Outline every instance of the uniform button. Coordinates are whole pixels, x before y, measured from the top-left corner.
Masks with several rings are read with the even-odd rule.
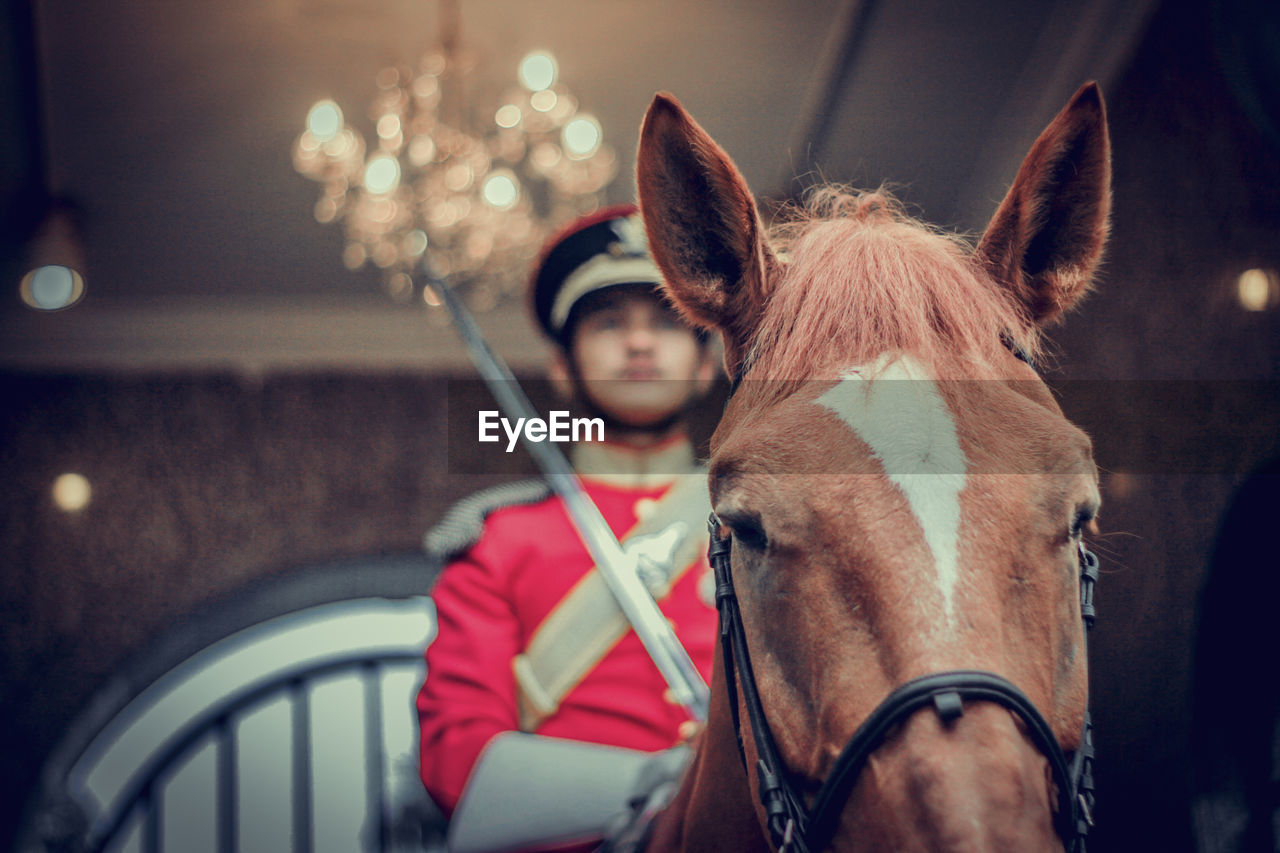
[[[687,741],[697,734],[702,724],[692,720],[688,720],[678,725],[677,734],[681,741]]]
[[[669,688],[663,691],[662,699],[669,704],[674,705],[680,704],[674,692]]]
[[[652,514],[653,510],[657,505],[657,501],[649,498],[642,498],[637,500],[634,506],[634,514],[638,520],[643,520]]]

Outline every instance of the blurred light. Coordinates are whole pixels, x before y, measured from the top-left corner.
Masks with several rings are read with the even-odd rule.
[[[519,198],[519,186],[513,174],[505,170],[494,173],[487,177],[482,188],[482,197],[487,204],[499,210],[507,210],[514,206]]]
[[[426,304],[433,307],[438,307],[443,304],[441,299],[432,286],[426,285],[423,290],[423,299]]]
[[[425,73],[436,78],[443,73],[448,65],[448,61],[445,55],[440,52],[432,52],[423,58],[420,66]]]
[[[396,215],[398,207],[395,203],[385,196],[375,196],[365,200],[367,218],[373,223],[386,224],[392,222]]]
[[[1103,483],[1106,499],[1126,499],[1133,496],[1139,490],[1140,484],[1136,475],[1119,471],[1111,471],[1103,479]]]
[[[399,81],[399,71],[394,67],[386,67],[379,71],[375,77],[375,82],[378,87],[384,89],[391,89],[398,85]]]
[[[79,272],[68,267],[54,264],[41,266],[28,272],[21,280],[20,293],[22,300],[30,307],[45,311],[55,311],[72,306],[83,296],[84,288],[83,279]]]
[[[378,136],[369,139],[348,124],[333,101],[317,102],[293,148],[294,169],[323,186],[323,196],[314,211],[318,221],[340,223],[345,233],[344,263],[352,270],[375,263],[389,292],[397,299],[422,287],[413,270],[428,262],[439,277],[466,273],[468,298],[476,308],[520,292],[523,274],[546,235],[575,215],[599,207],[605,187],[616,174],[616,156],[604,142],[599,121],[578,113],[579,102],[559,80],[555,57],[543,50],[524,55],[518,66],[519,84],[487,111],[477,103],[474,121],[465,77],[475,70],[471,53],[458,50],[457,18],[446,16],[439,48],[430,51],[414,65],[385,68],[377,74],[377,92],[369,112]]]
[[[385,114],[379,118],[376,127],[376,131],[379,137],[383,139],[392,139],[400,133],[401,127],[401,122],[399,116],[392,114]]]
[[[446,188],[458,192],[465,190],[471,185],[474,176],[471,167],[466,163],[456,163],[448,168],[445,174],[444,181]]]
[[[318,200],[314,212],[315,217],[319,223],[328,223],[333,221],[337,214],[338,210],[338,205],[332,198],[325,196]]]
[[[412,85],[412,90],[415,96],[422,98],[428,98],[436,94],[439,90],[439,83],[436,76],[429,74],[425,74],[416,78]]]
[[[367,259],[367,252],[363,244],[359,243],[348,243],[343,252],[343,261],[345,266],[349,269],[354,271],[362,267]]]
[[[531,106],[536,110],[540,112],[547,112],[551,110],[556,106],[557,100],[557,96],[555,92],[548,89],[536,92],[531,96],[530,101]]]
[[[402,272],[398,272],[391,275],[388,279],[386,285],[388,293],[395,301],[402,302],[406,302],[412,297],[413,289],[413,283],[411,277],[407,274]]]
[[[561,153],[559,147],[553,143],[547,142],[543,142],[538,145],[532,153],[531,158],[535,165],[543,169],[549,169],[555,166],[561,160]]]
[[[83,510],[91,500],[92,494],[92,488],[87,478],[77,473],[64,473],[55,479],[52,489],[52,495],[55,505],[60,509],[66,512],[73,513]]]
[[[392,191],[398,186],[400,177],[400,168],[398,160],[393,156],[386,154],[379,154],[370,159],[365,169],[364,176],[364,185],[371,193],[384,194]]]
[[[562,125],[574,116],[578,108],[578,104],[576,98],[563,92],[553,93],[556,97],[555,104],[547,113],[557,125]]]
[[[457,219],[457,214],[453,206],[446,202],[438,202],[431,205],[426,215],[430,224],[442,227],[447,228],[455,223]]]
[[[343,115],[341,109],[334,101],[326,99],[318,102],[311,107],[307,117],[307,128],[321,142],[325,142],[335,137],[343,127]]]
[[[394,246],[387,242],[381,242],[376,244],[372,253],[372,258],[375,264],[380,267],[385,269],[393,265],[397,258],[397,253]]]
[[[546,51],[535,51],[525,56],[520,63],[518,75],[521,82],[530,92],[537,92],[548,89],[556,80],[557,68],[554,57]]]
[[[407,234],[404,239],[403,248],[405,253],[413,258],[422,255],[426,250],[428,246],[428,236],[422,229],[415,229]]]
[[[497,110],[495,117],[495,121],[498,126],[505,128],[513,128],[518,124],[521,118],[521,112],[519,107],[513,104],[505,104]]]
[[[602,131],[599,123],[594,117],[587,115],[581,115],[566,124],[562,133],[563,144],[566,154],[572,159],[582,159],[588,157],[598,149],[602,138]]]
[[[67,200],[55,199],[50,202],[25,250],[25,272],[19,282],[19,297],[28,307],[43,311],[55,311],[67,308],[81,300],[85,292],[85,253],[77,208]]]
[[[339,158],[355,149],[355,136],[348,130],[344,129],[322,144],[322,151],[330,157]]]
[[[410,162],[415,166],[424,166],[434,158],[436,150],[434,141],[428,136],[415,136],[408,146],[408,154]]]
[[[1246,310],[1256,312],[1264,311],[1275,304],[1280,298],[1280,280],[1275,271],[1253,268],[1242,272],[1237,281],[1237,297],[1242,307]]]

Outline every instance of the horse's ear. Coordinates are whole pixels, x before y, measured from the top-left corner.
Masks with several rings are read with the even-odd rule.
[[[726,368],[732,377],[737,375],[761,316],[779,265],[764,239],[758,211],[747,184],[729,157],[670,94],[658,94],[649,108],[642,127],[638,153],[637,186],[652,255],[665,277],[667,289],[674,301],[697,326],[720,329],[724,335]]]
[[[980,242],[976,254],[996,280],[1009,287],[1031,320],[1042,327],[1055,321],[1085,295],[1101,257],[1109,226],[1110,196],[1110,146],[1103,99],[1096,83],[1085,84],[1036,140]]]

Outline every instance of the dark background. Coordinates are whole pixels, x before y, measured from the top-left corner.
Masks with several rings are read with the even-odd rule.
[[[243,4],[209,5],[198,22],[210,34],[189,43],[171,34],[190,4],[10,3],[8,123],[43,128],[29,150],[11,133],[4,156],[9,266],[15,266],[49,192],[77,199],[89,252],[86,303],[50,317],[23,309],[9,284],[0,313],[0,472],[0,755],[5,755],[0,823],[12,827],[44,757],[98,685],[160,635],[250,583],[349,556],[410,552],[453,500],[485,484],[527,473],[527,460],[498,458],[490,476],[450,475],[445,454],[447,394],[466,387],[487,408],[446,329],[380,297],[375,280],[342,269],[338,236],[308,219],[314,188],[291,172],[287,152],[318,81],[343,72],[343,105],[364,102],[379,64],[430,42],[431,17],[393,38],[378,27],[397,15],[416,21],[416,4],[284,0],[259,6],[289,22],[288,37],[328,43],[342,61],[274,55],[269,37],[245,29]],[[912,181],[904,193],[930,220],[979,229],[1032,137],[1086,77],[1102,78],[1111,120],[1115,165],[1113,238],[1096,294],[1058,331],[1048,372],[1068,414],[1094,434],[1104,483],[1098,628],[1091,643],[1100,800],[1093,850],[1190,850],[1193,670],[1198,600],[1221,519],[1245,474],[1279,454],[1280,312],[1241,310],[1233,286],[1244,268],[1280,268],[1280,121],[1275,4],[1153,3],[1117,31],[1114,4],[1044,3],[1028,21],[1000,3],[963,15],[923,4],[707,4],[664,46],[677,17],[631,20],[622,4],[599,3],[597,22],[554,13],[528,33],[491,20],[505,5],[475,2],[463,9],[467,31],[517,54],[538,43],[560,50],[565,77],[600,114],[625,164],[634,156],[628,138],[654,88],[672,88],[736,157],[757,189],[783,197],[812,155],[828,179]],[[542,353],[513,305],[483,319],[523,375],[535,375]],[[82,472],[94,486],[93,502],[78,515],[57,511],[48,497],[53,478],[66,471]],[[296,89],[296,101],[270,105],[246,98],[237,121],[212,110],[257,80],[267,93]],[[840,44],[824,97],[810,96],[830,43]],[[203,104],[217,121],[206,136],[179,133]],[[196,87],[184,86],[184,68],[202,61],[222,70]],[[23,65],[24,19],[39,22],[34,66]],[[92,101],[112,84],[145,79],[149,87]],[[1251,651],[1262,673],[1276,670],[1276,646]],[[1274,570],[1275,557],[1261,555],[1236,583]],[[609,66],[610,37],[624,30],[610,76],[580,69]],[[826,37],[844,14],[859,24],[840,39]],[[241,63],[213,48],[241,42],[249,59]],[[802,125],[813,135],[797,149],[792,132]],[[1081,59],[1081,44],[1107,50]],[[22,92],[41,96],[25,113]],[[625,174],[612,194],[631,194]]]

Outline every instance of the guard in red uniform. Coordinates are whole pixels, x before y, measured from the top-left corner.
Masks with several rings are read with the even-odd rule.
[[[427,537],[428,550],[449,561],[432,593],[438,616],[438,634],[426,651],[427,677],[419,695],[422,780],[438,805],[471,833],[450,838],[456,850],[478,850],[511,842],[495,821],[533,842],[590,840],[602,815],[624,809],[627,790],[652,762],[648,757],[684,742],[693,726],[608,592],[558,498],[541,482],[499,486],[461,502]],[[709,680],[715,640],[713,585],[706,561],[706,479],[685,433],[684,415],[712,382],[714,366],[707,342],[684,323],[656,289],[661,276],[649,257],[636,208],[627,205],[581,219],[550,241],[532,277],[534,311],[542,328],[559,347],[550,369],[552,381],[579,410],[606,422],[605,442],[579,442],[570,453],[583,485],[624,547],[637,555],[642,577],[704,678]],[[549,816],[535,796],[542,795],[576,814]]]

